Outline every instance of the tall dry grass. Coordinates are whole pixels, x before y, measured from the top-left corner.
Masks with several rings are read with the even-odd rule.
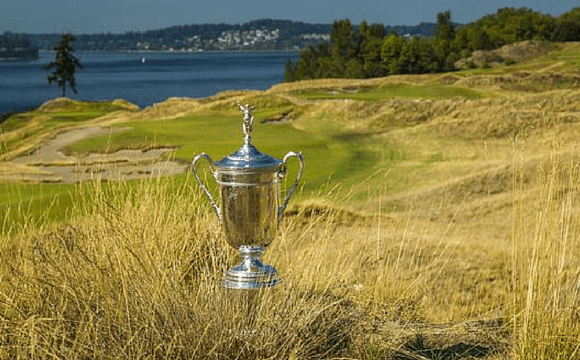
[[[531,191],[526,189],[518,178],[514,179],[515,204],[513,208],[514,216],[512,235],[512,301],[514,345],[513,358],[526,359],[571,359],[580,358],[580,256],[579,199],[578,186],[580,176],[577,155],[562,151],[562,145],[553,139],[548,142],[549,155],[545,157],[538,169],[539,187]],[[515,162],[520,168],[525,166],[525,161],[521,158]]]
[[[223,241],[217,222],[202,204],[200,192],[188,185],[178,187],[169,179],[142,182],[137,187],[122,183],[104,188],[97,183],[86,195],[85,216],[74,224],[39,231],[35,236],[26,235],[0,243],[0,359],[109,359],[306,358],[339,356],[350,344],[354,307],[344,298],[338,298],[298,272],[284,274],[284,284],[270,291],[249,293],[225,290],[220,284],[224,270],[235,263],[235,254]],[[320,254],[312,250],[296,262],[296,267],[319,262]]]
[[[450,221],[427,219],[416,214],[434,213],[436,208],[423,204],[402,214],[383,213],[379,202],[375,215],[339,211],[323,198],[302,204],[291,211],[264,260],[278,268],[284,282],[274,289],[252,292],[226,290],[220,285],[224,271],[238,261],[236,252],[228,247],[216,219],[193,180],[178,183],[170,178],[86,187],[85,203],[74,211],[82,216],[64,226],[23,226],[20,235],[14,232],[0,242],[0,359],[225,359],[268,358],[460,359],[465,358],[566,359],[579,357],[580,331],[580,284],[577,193],[578,169],[576,158],[554,145],[538,170],[539,187],[530,188],[524,160],[515,160],[513,185],[512,233],[497,242],[483,243],[459,215]],[[508,243],[507,251],[496,245]]]

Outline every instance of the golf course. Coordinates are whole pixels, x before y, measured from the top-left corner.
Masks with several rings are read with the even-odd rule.
[[[32,111],[12,115],[0,123],[0,359],[476,359],[571,359],[580,357],[580,209],[580,42],[552,43],[547,54],[508,64],[436,74],[390,76],[371,79],[317,79],[278,84],[267,90],[226,91],[207,98],[172,98],[142,109],[122,99],[92,103],[57,97]],[[237,103],[255,106],[253,144],[262,152],[281,159],[290,151],[303,153],[305,173],[291,200],[276,239],[265,252],[265,260],[277,268],[283,284],[248,295],[221,287],[223,272],[239,262],[237,251],[228,247],[219,223],[190,169],[194,156],[204,151],[217,161],[237,150],[243,142],[242,119]],[[290,158],[287,175],[281,182],[282,197],[293,183],[299,162]],[[216,199],[220,195],[205,163],[197,168]]]

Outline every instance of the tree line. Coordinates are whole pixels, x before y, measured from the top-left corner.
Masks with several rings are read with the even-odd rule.
[[[495,49],[507,44],[526,40],[549,41],[555,42],[580,41],[580,6],[556,17],[526,8],[502,8],[469,24],[458,26],[451,22],[451,11],[438,12],[433,37],[419,36],[402,36],[393,30],[387,35],[387,30],[383,24],[370,24],[363,20],[357,28],[347,19],[334,22],[331,28],[330,43],[322,43],[315,46],[309,45],[302,49],[296,62],[287,61],[285,69],[285,80],[290,81],[321,78],[365,78],[380,77],[395,74],[415,74],[441,72],[455,70],[455,62],[462,58],[469,57],[473,51]]]
[[[241,31],[255,29],[280,29],[280,34],[282,39],[296,45],[300,45],[300,34],[315,33],[328,34],[331,24],[312,24],[287,20],[260,19],[241,24],[202,24],[180,25],[160,29],[141,31],[132,31],[121,33],[76,34],[76,49],[86,51],[100,50],[117,51],[136,50],[136,44],[147,42],[156,50],[162,50],[162,45],[173,46],[178,48],[185,43],[187,38],[197,36],[203,41],[218,38],[223,32],[234,31]],[[40,49],[51,50],[60,40],[61,34],[29,34],[32,40]],[[285,44],[279,43],[280,48]]]
[[[32,46],[28,36],[21,34],[11,36],[8,33],[7,36],[0,36],[0,50],[26,49]]]
[[[280,33],[280,39],[274,44],[272,48],[285,49],[303,48],[309,44],[315,44],[321,41],[306,40],[300,35],[309,34],[329,34],[333,24],[315,24],[289,20],[267,19],[260,19],[241,24],[197,24],[173,26],[161,29],[142,31],[131,31],[120,34],[111,33],[89,34],[76,34],[76,49],[84,51],[103,50],[116,51],[137,50],[136,43],[149,43],[152,49],[161,50],[163,45],[172,46],[178,48],[185,43],[185,39],[198,36],[203,43],[207,44],[209,40],[218,38],[223,32],[234,31],[242,31],[256,29],[267,29],[271,30],[278,29]],[[408,34],[427,35],[431,34],[435,23],[422,23],[414,26],[387,26],[386,31],[393,30],[400,34]],[[60,41],[60,34],[28,34],[32,42],[41,49],[50,50]],[[207,50],[212,50],[210,46],[201,46]]]

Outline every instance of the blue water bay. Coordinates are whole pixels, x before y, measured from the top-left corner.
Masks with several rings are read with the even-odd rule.
[[[221,91],[233,89],[250,89],[263,90],[283,81],[284,65],[288,59],[296,60],[298,54],[294,52],[213,52],[191,53],[167,53],[157,52],[145,53],[85,52],[79,51],[75,53],[85,68],[80,70],[76,74],[78,94],[74,94],[67,88],[67,96],[73,99],[86,100],[108,100],[123,98],[141,107],[145,107],[172,97],[206,97]],[[53,52],[41,52],[38,60],[27,62],[0,62],[0,113],[8,112],[38,106],[45,101],[60,96],[60,92],[55,85],[48,85],[46,78],[49,72],[42,69],[43,65],[51,61],[55,57]]]

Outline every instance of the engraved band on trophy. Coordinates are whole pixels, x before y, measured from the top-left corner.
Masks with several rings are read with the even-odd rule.
[[[302,154],[290,151],[280,160],[259,151],[252,143],[253,119],[253,107],[248,104],[244,105],[237,104],[243,115],[244,144],[235,152],[217,162],[213,161],[210,156],[202,152],[194,158],[192,166],[195,177],[209,200],[224,231],[228,244],[239,251],[243,262],[227,271],[223,283],[226,288],[235,289],[260,289],[274,286],[281,282],[274,267],[261,261],[262,254],[275,238],[279,224],[292,194],[302,176],[304,165]],[[217,183],[220,197],[218,206],[197,172],[196,165],[201,158],[208,160],[210,173]],[[295,180],[280,205],[280,181],[285,177],[287,170],[287,161],[292,157],[298,158],[300,166]]]

